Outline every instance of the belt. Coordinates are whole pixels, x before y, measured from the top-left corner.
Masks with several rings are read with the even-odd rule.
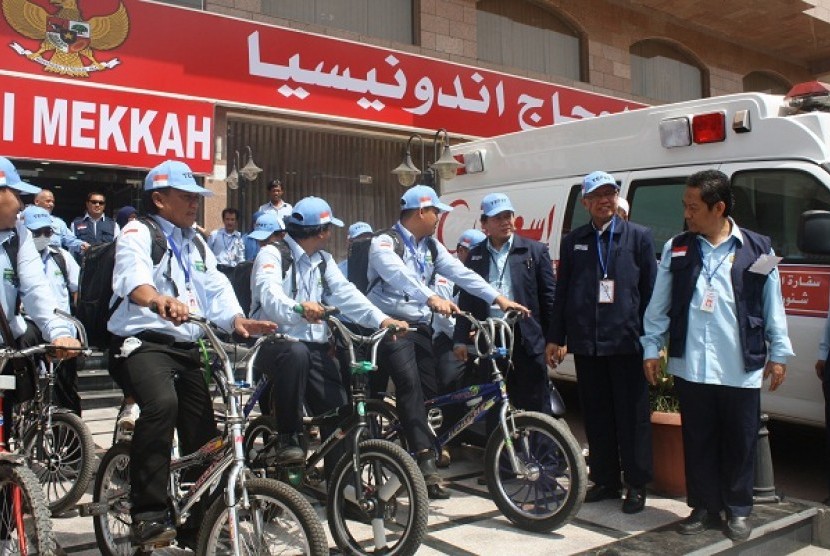
[[[196,342],[183,342],[177,341],[173,336],[155,331],[149,330],[135,334],[135,337],[143,341],[159,344],[182,350],[191,350],[199,346]]]

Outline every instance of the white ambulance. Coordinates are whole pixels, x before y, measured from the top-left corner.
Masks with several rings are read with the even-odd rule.
[[[797,356],[791,359],[785,384],[774,393],[763,391],[761,408],[774,418],[824,427],[824,403],[821,387],[814,370],[817,349],[830,303],[830,258],[800,253],[796,237],[800,215],[807,210],[830,210],[830,111],[830,92],[827,86],[814,82],[795,87],[787,97],[746,93],[647,108],[510,134],[453,146],[454,154],[465,162],[457,177],[442,183],[443,200],[456,208],[439,223],[438,237],[445,245],[454,246],[463,229],[479,226],[480,200],[490,192],[503,192],[510,197],[516,209],[518,233],[549,244],[552,260],[558,259],[560,239],[589,219],[578,198],[582,176],[597,169],[611,172],[621,185],[621,194],[631,205],[630,219],[652,229],[656,257],[667,239],[683,230],[682,194],[686,177],[700,170],[717,168],[731,177],[735,196],[734,217],[738,224],[771,237],[775,252],[784,258],[780,268],[789,332]],[[576,380],[571,357],[555,371],[561,379]]]

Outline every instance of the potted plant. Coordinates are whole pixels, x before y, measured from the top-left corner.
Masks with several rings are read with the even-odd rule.
[[[679,404],[674,387],[673,376],[666,372],[667,358],[663,356],[660,363],[660,372],[656,385],[650,386],[649,397],[651,412],[654,475],[652,487],[655,492],[672,497],[678,497],[686,495],[684,456]]]

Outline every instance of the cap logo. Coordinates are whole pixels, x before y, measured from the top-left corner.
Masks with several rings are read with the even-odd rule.
[[[323,211],[319,215],[320,224],[325,224],[330,222],[331,220],[331,213],[327,211]]]
[[[169,186],[168,174],[158,174],[153,177],[153,183],[155,187],[164,187]]]
[[[0,172],[0,185],[4,186],[8,184],[7,183],[5,172],[1,171]]]
[[[422,208],[433,206],[433,201],[431,196],[424,196],[419,198],[419,207]]]

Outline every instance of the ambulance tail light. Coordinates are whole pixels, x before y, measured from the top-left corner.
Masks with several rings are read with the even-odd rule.
[[[822,111],[826,112],[830,110],[830,85],[817,81],[812,81],[795,85],[787,94],[784,99],[784,105],[783,109],[786,115],[791,115],[801,112]]]
[[[692,120],[692,135],[694,142],[699,144],[720,142],[724,141],[726,137],[725,114],[721,112],[703,114],[694,116]]]

